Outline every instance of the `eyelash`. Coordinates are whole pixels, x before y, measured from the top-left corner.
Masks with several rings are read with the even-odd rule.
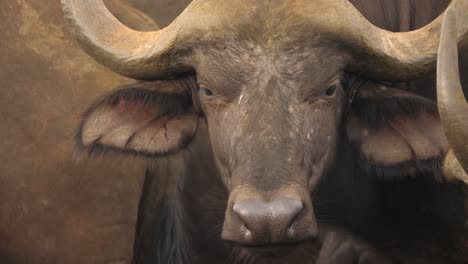
[[[209,89],[205,87],[200,87],[200,91],[204,94],[202,95],[208,96],[212,96],[214,95],[212,91]]]
[[[324,95],[330,97],[334,96],[336,93],[336,89],[337,91],[338,84],[334,84],[330,86],[325,90]]]
[[[338,88],[341,87],[345,87],[347,83],[347,81],[346,79],[342,79],[338,82],[340,83],[335,83],[328,87],[323,93],[325,96],[330,97],[334,96],[336,93]]]
[[[337,90],[340,85],[342,85],[344,86],[346,82],[346,80],[341,80],[339,84],[337,83],[334,84],[330,86],[325,90],[323,94],[328,97],[331,97],[335,95]],[[200,86],[200,92],[203,93],[204,96],[206,96],[210,97],[214,95],[214,93],[208,88],[204,86]]]

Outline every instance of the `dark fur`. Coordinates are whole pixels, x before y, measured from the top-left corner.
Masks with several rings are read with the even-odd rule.
[[[358,259],[367,252],[372,252],[373,258],[385,258],[386,254],[403,263],[422,261],[426,263],[464,263],[468,258],[459,248],[459,234],[463,229],[464,222],[463,207],[464,200],[462,187],[441,182],[440,157],[428,160],[415,160],[392,167],[382,167],[362,158],[358,148],[349,143],[345,128],[347,119],[345,114],[339,127],[336,161],[313,194],[316,218],[320,225],[325,225],[334,232],[341,232],[340,226],[363,238],[352,236],[337,236],[344,241],[331,241],[346,247],[335,254],[344,254],[345,259]],[[270,263],[274,260],[251,256],[241,248],[221,241],[220,236],[228,192],[221,182],[213,157],[205,125],[201,125],[196,139],[178,154],[169,158],[174,159],[172,164],[163,158],[148,170],[140,204],[134,252],[134,263],[143,264],[165,263],[169,264],[200,263],[217,263],[228,261],[235,263]],[[376,127],[399,116],[414,116],[421,111],[437,117],[434,103],[424,98],[403,93],[403,96],[389,98],[374,96],[372,101],[365,96],[356,96],[347,110],[357,112],[360,119],[371,126]],[[144,103],[156,103],[162,106],[163,112],[171,115],[191,109],[192,98],[189,94],[169,96],[136,86],[136,88],[125,88],[99,102],[112,105],[122,98],[127,100],[142,99]],[[318,257],[319,241],[311,241],[301,245],[294,254],[285,259],[277,259],[272,263],[305,263]],[[360,79],[344,88],[349,92],[362,91],[369,85],[382,85]],[[331,243],[325,231],[321,241]],[[89,151],[94,154],[100,148],[90,147]],[[431,252],[420,253],[419,248],[423,248]],[[364,240],[378,248],[371,248]],[[368,263],[377,263],[367,258]],[[172,171],[181,167],[182,171]],[[330,239],[339,239],[331,235]]]
[[[463,228],[463,187],[441,181],[440,158],[425,160],[415,160],[392,167],[382,167],[363,159],[358,150],[349,143],[343,128],[346,118],[339,129],[338,152],[334,165],[323,178],[318,189],[313,195],[316,216],[320,224],[341,226],[360,236],[365,240],[357,239],[354,235],[331,237],[346,248],[337,251],[331,250],[330,254],[343,254],[350,263],[383,263],[372,258],[362,262],[362,253],[369,250],[393,256],[392,263],[468,263],[468,258],[458,242]],[[313,263],[318,256],[317,241],[305,243],[298,253],[285,260],[263,260],[247,255],[241,249],[220,240],[220,234],[228,192],[219,181],[210,150],[205,130],[199,132],[206,147],[188,145],[180,156],[180,162],[186,170],[176,185],[177,191],[156,201],[150,198],[159,188],[154,187],[158,176],[174,176],[163,171],[157,166],[148,173],[139,210],[139,221],[136,238],[134,263],[143,264],[166,263],[171,264],[194,263],[251,263]],[[376,126],[390,117],[401,114],[410,116],[419,111],[424,111],[436,114],[435,105],[427,100],[410,97],[385,103],[385,108],[380,102],[357,99],[352,106],[369,125]],[[401,25],[393,26],[398,20],[392,10],[384,8],[390,1],[380,6],[384,21],[383,26],[404,29]],[[416,13],[414,1],[410,1],[408,10],[410,17]],[[414,28],[418,23],[411,18],[408,28]],[[175,213],[174,209],[182,209],[183,214]],[[366,246],[367,241],[378,249]],[[325,234],[323,240],[328,241]]]
[[[435,102],[424,97],[402,91],[399,96],[390,95],[374,96],[361,96],[356,95],[348,111],[353,111],[370,129],[377,129],[383,125],[387,124],[389,120],[393,120],[401,117],[410,118],[417,118],[418,115],[424,113],[437,119],[439,118],[437,106]],[[416,157],[412,160],[393,166],[383,166],[367,160],[362,159],[359,163],[362,170],[369,174],[374,175],[379,179],[392,181],[402,177],[429,177],[439,182],[444,182],[443,172],[441,166],[443,156],[423,160]],[[373,89],[381,87],[387,87],[383,84],[376,83],[360,78],[352,77],[349,86],[350,91],[356,90],[358,94],[360,90],[367,89]]]
[[[318,222],[322,225],[341,226],[358,234],[387,254],[395,258],[394,263],[420,263],[412,261],[426,261],[423,263],[465,263],[468,259],[457,246],[458,232],[463,229],[463,187],[441,182],[440,159],[421,161],[413,161],[394,167],[381,167],[362,159],[356,149],[348,143],[346,133],[341,133],[338,147],[340,149],[336,164],[323,179],[314,197],[315,210]],[[165,263],[170,264],[195,263],[219,263],[227,259],[235,263],[270,263],[271,260],[264,260],[250,256],[241,250],[221,241],[220,236],[228,192],[219,181],[218,173],[212,165],[211,154],[205,154],[209,149],[205,130],[199,130],[199,144],[192,144],[178,156],[172,157],[184,164],[184,175],[174,175],[157,166],[148,171],[140,204],[135,249],[134,263],[143,264]],[[388,105],[358,99],[354,101],[352,109],[358,109],[363,119],[376,124],[400,114],[412,114],[418,111],[428,111],[436,115],[433,103],[425,99],[411,98],[403,98]],[[276,263],[307,263],[300,261],[317,258],[317,241],[306,245],[300,251],[299,257],[282,261]],[[153,198],[163,184],[159,178],[164,176],[177,177],[176,192],[158,199]],[[369,248],[360,240],[349,235],[342,245],[349,245],[349,254],[362,254],[355,251],[355,246]],[[201,149],[200,144],[207,145]]]
[[[154,174],[152,170],[146,172],[145,181],[145,188],[140,201],[138,221],[136,229],[136,236],[134,250],[134,263],[188,263],[190,259],[190,245],[187,236],[183,235],[187,232],[186,225],[182,222],[186,221],[184,205],[181,202],[181,198],[177,194],[161,194],[160,201],[155,207],[151,207],[154,203],[154,192],[152,197],[151,187],[158,188],[156,185],[161,184],[158,180],[159,175]],[[155,224],[156,228],[149,230],[144,228],[147,223],[143,222],[149,218],[145,214],[149,208],[152,210],[151,216],[157,216],[151,224]]]

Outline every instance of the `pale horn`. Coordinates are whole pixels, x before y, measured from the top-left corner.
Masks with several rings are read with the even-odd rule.
[[[468,184],[468,177],[466,172],[468,171],[468,106],[463,91],[460,80],[458,59],[457,36],[457,28],[461,26],[466,26],[463,24],[459,25],[458,21],[463,20],[452,6],[446,11],[441,32],[441,38],[437,66],[437,90],[439,113],[451,148],[446,156],[444,164],[444,169],[447,176],[451,178],[456,178],[461,180]]]
[[[122,75],[136,79],[151,79],[160,77],[171,76],[174,72],[179,70],[180,65],[176,65],[178,60],[172,56],[175,47],[180,39],[178,39],[178,25],[173,25],[161,30],[149,32],[141,32],[130,29],[121,23],[111,14],[102,1],[88,0],[61,0],[66,24],[72,34],[78,41],[82,47],[89,55],[102,64],[112,70]]]

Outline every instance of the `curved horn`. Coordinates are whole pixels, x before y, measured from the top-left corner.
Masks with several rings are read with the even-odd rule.
[[[269,1],[239,0],[235,2],[210,0],[195,0],[188,9],[191,14],[184,14],[165,29],[153,32],[140,32],[129,29],[116,20],[99,0],[61,0],[68,27],[87,52],[98,61],[107,67],[123,75],[138,79],[151,79],[171,76],[179,69],[182,63],[173,57],[179,54],[176,50],[187,38],[191,38],[190,31],[201,33],[200,29],[209,32],[206,36],[224,35],[227,30],[241,30],[251,23],[256,23],[260,12],[267,7],[275,10],[285,8],[287,12],[277,12],[285,15],[278,30],[285,29],[284,36],[289,36],[319,34],[321,38],[327,38],[340,43],[355,56],[349,70],[374,77],[381,80],[409,80],[417,78],[433,69],[436,62],[440,28],[442,23],[442,15],[430,24],[418,30],[402,33],[395,33],[380,29],[370,23],[347,0],[304,0],[288,1],[288,4],[278,4],[274,9]],[[454,0],[450,5],[459,15],[457,38],[463,45],[468,43],[468,0]]]
[[[176,45],[177,40],[177,26],[170,26],[162,30],[149,32],[141,32],[130,29],[121,23],[111,14],[102,1],[88,0],[61,0],[66,23],[71,33],[78,41],[86,52],[97,61],[112,70],[122,75],[136,79],[147,79],[168,76],[179,70],[174,66],[178,62],[173,58],[169,58]]]
[[[297,10],[303,19],[309,18],[308,33],[318,31],[323,36],[330,36],[336,41],[343,44],[353,55],[354,59],[348,70],[361,74],[388,81],[402,81],[416,79],[434,69],[436,63],[440,29],[442,22],[443,14],[426,26],[414,31],[396,33],[381,29],[372,24],[350,3],[344,0],[328,1],[310,1],[306,9],[297,5]],[[463,46],[468,44],[468,0],[454,0],[449,6],[459,14],[458,29],[456,37]]]
[[[441,36],[437,66],[437,88],[438,104],[440,115],[451,149],[447,155],[444,166],[447,174],[457,178],[463,180],[468,184],[468,177],[466,173],[468,170],[468,105],[464,96],[459,74],[458,55],[457,43],[456,43],[458,20],[457,14],[452,6],[446,12],[441,32]]]
[[[464,182],[464,183],[468,185],[468,175],[462,167],[459,162],[454,153],[452,149],[449,149],[448,153],[446,155],[443,165],[443,171],[446,179],[450,181],[456,180],[460,180]]]

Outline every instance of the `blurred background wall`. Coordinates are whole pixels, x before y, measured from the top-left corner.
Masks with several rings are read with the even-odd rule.
[[[0,35],[0,132],[0,264],[30,264],[45,263],[49,264],[130,263],[132,251],[138,201],[140,196],[145,166],[141,160],[117,155],[87,159],[78,159],[74,144],[74,135],[83,112],[93,101],[115,87],[131,82],[98,65],[80,50],[64,28],[59,0],[0,0]],[[171,0],[167,1],[138,1],[139,7],[153,6],[156,14],[163,14],[161,22],[166,25],[188,1]]]
[[[184,9],[192,0],[129,0],[130,3],[137,8],[143,11],[151,17],[156,20],[157,23],[162,27],[167,26],[175,17],[181,13]]]

